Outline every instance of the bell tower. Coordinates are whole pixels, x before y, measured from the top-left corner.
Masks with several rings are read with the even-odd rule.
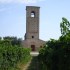
[[[39,17],[40,11],[40,7],[34,6],[26,6],[26,29],[25,38],[22,43],[23,47],[31,48],[32,51],[38,51],[40,47],[42,47],[45,42],[45,41],[39,39]]]
[[[26,6],[26,32],[25,39],[34,39],[32,38],[36,39],[39,39],[39,11],[40,7],[28,6]]]

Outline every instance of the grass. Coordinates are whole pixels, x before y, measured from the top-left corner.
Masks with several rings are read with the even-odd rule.
[[[26,70],[40,70],[39,62],[37,56],[33,56],[30,64]]]

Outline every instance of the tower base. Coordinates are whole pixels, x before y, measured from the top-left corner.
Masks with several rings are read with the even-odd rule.
[[[38,39],[26,39],[25,41],[24,39],[22,43],[23,47],[30,48],[31,48],[32,51],[39,51],[39,49],[43,47],[46,42],[42,40]]]

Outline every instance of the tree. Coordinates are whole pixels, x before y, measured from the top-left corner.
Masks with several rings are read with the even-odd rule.
[[[67,19],[63,17],[62,20],[62,22],[60,24],[61,32],[62,36],[64,36],[70,33],[70,23]]]
[[[39,60],[42,66],[40,67],[44,68],[41,70],[63,70],[61,69],[66,70],[70,70],[70,25],[69,21],[65,18],[63,16],[61,24],[60,23],[61,33],[62,34],[58,40],[50,39],[52,40],[47,41],[46,45],[42,48],[40,49],[39,56]]]
[[[0,36],[0,41],[2,39]]]
[[[9,42],[14,46],[15,45],[17,45],[21,46],[22,39],[20,38],[15,37],[11,36],[13,37],[7,36],[2,38],[6,41],[4,42],[8,41]]]

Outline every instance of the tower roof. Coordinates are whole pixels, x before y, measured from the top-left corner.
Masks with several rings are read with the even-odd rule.
[[[41,7],[35,6],[26,6],[26,10],[28,8],[39,8]]]

